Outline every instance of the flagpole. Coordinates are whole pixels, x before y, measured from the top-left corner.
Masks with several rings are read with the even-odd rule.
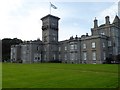
[[[50,11],[49,12],[51,16],[51,1],[50,3],[49,1],[50,5],[49,9]]]

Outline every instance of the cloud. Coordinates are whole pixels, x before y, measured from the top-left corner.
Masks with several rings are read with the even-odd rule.
[[[41,7],[35,6],[36,5],[29,3],[31,2],[24,2],[21,0],[2,0],[1,3],[2,7],[1,5],[0,11],[2,11],[2,14],[0,16],[0,25],[1,23],[0,30],[0,38],[9,38],[7,37],[13,38],[15,37],[20,38],[24,40],[36,39],[40,37],[41,37],[41,23],[40,18],[46,15],[48,12],[47,7],[46,9],[43,2],[42,5],[40,1],[40,3]]]
[[[104,10],[98,13],[98,19],[100,23],[106,22],[105,21],[105,19],[103,19],[107,16],[110,16],[110,22],[113,22],[113,18],[114,19],[116,14],[118,14],[118,2],[114,2],[116,3],[112,3],[114,4],[108,8],[107,8]]]
[[[34,40],[38,38],[42,39],[42,29],[41,31],[42,21],[39,19],[41,18],[49,13],[49,3],[47,2],[41,2],[41,0],[1,0],[0,3],[0,12],[1,10],[0,19],[0,25],[1,23],[0,30],[0,39],[3,38],[7,37],[14,38],[16,37],[21,39],[24,40]],[[80,35],[84,34],[87,32],[91,33],[90,32],[90,29],[85,27],[88,27],[86,23],[87,23],[88,20],[84,21],[83,17],[82,16],[78,17],[75,16],[75,14],[77,15],[78,14],[78,10],[73,10],[76,8],[71,7],[72,3],[69,6],[69,3],[66,4],[61,2],[52,2],[59,8],[55,10],[53,8],[52,10],[52,14],[56,15],[54,16],[58,16],[61,18],[59,22],[60,22],[59,37],[61,38],[58,40],[62,40],[69,39],[70,36],[73,36],[78,35],[80,38]],[[98,19],[103,22],[104,17],[112,12],[116,10],[116,4],[112,4],[114,5],[108,8],[110,9],[105,9],[105,10],[98,13]],[[82,23],[78,22],[82,20]],[[83,22],[86,22],[84,25]],[[113,17],[115,15],[114,13]],[[90,23],[92,23],[91,21]],[[83,26],[80,26],[81,25]]]
[[[3,14],[1,15],[1,19],[0,24],[1,22],[0,33],[0,38],[15,38],[15,37],[19,38],[23,40],[33,40],[39,38],[41,39],[42,37],[41,22],[40,18],[41,18],[49,13],[49,3],[41,2],[38,1],[40,0],[36,0],[34,3],[33,0],[25,1],[24,2],[21,0],[14,0],[8,1],[10,0],[4,0],[1,5],[4,5],[0,7],[5,9],[4,10],[0,9],[1,10]],[[65,9],[61,8],[58,9],[61,11],[56,11],[52,9],[52,13],[53,13],[57,16],[63,17],[61,21],[67,17],[69,16],[67,15],[71,13],[70,10],[67,10],[67,13]],[[60,13],[63,12],[65,13]]]
[[[13,21],[11,17],[13,17],[9,15],[12,10],[15,10],[22,5],[23,1],[24,0],[0,0],[0,13],[1,11],[0,16],[0,38],[7,37],[7,36],[11,36],[13,34],[10,29],[12,26],[11,25],[12,21]]]

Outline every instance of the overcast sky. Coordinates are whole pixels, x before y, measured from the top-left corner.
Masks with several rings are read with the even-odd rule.
[[[104,24],[105,18],[105,16],[109,15],[110,16],[111,24],[116,14],[118,14],[118,1],[120,0],[89,0],[89,3],[88,0],[66,0],[60,1],[54,0],[44,0],[44,2],[41,1],[43,0],[0,0],[0,39],[7,38],[18,38],[24,40],[35,40],[38,38],[42,39],[42,32],[41,27],[42,23],[40,19],[41,18],[44,16],[49,14],[49,2],[51,1],[51,3],[55,5],[58,8],[56,9],[51,8],[52,11],[51,12],[52,15],[57,16],[61,18],[59,22],[59,41],[68,39],[72,36],[74,36],[74,38],[77,34],[78,36],[79,37],[84,34],[88,33],[91,34],[91,29],[93,26],[93,21],[95,17],[98,19],[99,25],[102,24]]]

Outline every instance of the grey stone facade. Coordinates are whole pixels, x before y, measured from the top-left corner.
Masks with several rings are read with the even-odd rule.
[[[105,62],[106,58],[111,56],[112,55],[114,56],[120,54],[120,20],[118,16],[115,16],[114,22],[110,23],[109,16],[106,16],[105,19],[105,24],[103,24],[99,26],[98,24],[98,20],[95,18],[94,22],[94,26],[91,30],[92,35],[88,35],[86,32],[86,35],[81,35],[83,36],[79,37],[76,35],[76,37],[70,37],[70,39],[62,41],[58,41],[59,33],[59,22],[58,22],[60,18],[57,17],[52,15],[47,15],[41,19],[42,21],[42,41],[40,40],[24,42],[23,44],[17,45],[13,45],[11,48],[11,61],[17,62],[30,63],[41,62],[45,62],[60,61],[63,63],[73,63],[77,64],[80,63],[97,64],[101,64]]]
[[[11,50],[11,62],[19,62],[26,63],[41,62],[42,60],[42,50],[43,46],[42,48],[42,42],[39,40],[35,40],[37,41],[29,41],[22,43],[24,44],[16,45],[12,45]]]

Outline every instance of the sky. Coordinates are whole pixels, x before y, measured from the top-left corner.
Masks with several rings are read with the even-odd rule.
[[[39,38],[42,40],[42,31],[41,26],[42,28],[42,22],[40,19],[50,13],[50,2],[56,6],[58,8],[56,9],[51,8],[51,14],[60,18],[59,23],[59,41],[69,39],[72,35],[74,38],[77,34],[78,37],[80,37],[88,32],[90,36],[91,34],[91,28],[93,28],[93,22],[95,18],[96,17],[98,21],[99,25],[105,23],[105,16],[110,16],[110,19],[111,23],[116,15],[118,15],[118,2],[119,0],[77,0],[44,0],[44,3],[43,0],[0,0],[0,39],[7,38],[18,38],[24,40],[35,40]]]

